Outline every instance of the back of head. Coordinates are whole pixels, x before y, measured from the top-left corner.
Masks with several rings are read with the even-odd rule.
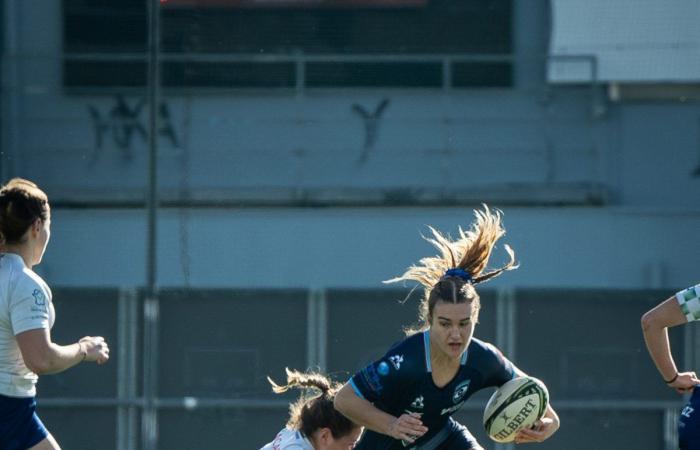
[[[342,438],[352,432],[357,426],[334,408],[334,398],[341,385],[333,382],[321,374],[315,373],[304,373],[287,369],[287,385],[278,385],[268,378],[275,393],[283,393],[294,387],[304,391],[298,400],[290,405],[290,416],[287,424],[288,428],[298,430],[308,438],[317,430],[321,428],[329,428],[334,439]]]
[[[0,237],[3,243],[19,243],[30,226],[38,219],[47,220],[49,216],[49,207],[47,195],[33,182],[20,178],[13,178],[0,189]]]
[[[430,226],[432,237],[424,238],[438,249],[440,254],[433,257],[422,258],[417,265],[410,266],[403,275],[386,281],[390,283],[407,280],[416,281],[424,287],[424,294],[420,307],[419,319],[420,323],[418,329],[410,329],[409,333],[427,329],[429,326],[434,306],[439,301],[451,303],[477,302],[475,307],[479,307],[479,297],[474,286],[498,276],[505,271],[517,268],[513,250],[506,244],[505,249],[509,256],[509,261],[503,266],[495,270],[485,271],[495,243],[506,233],[501,222],[501,212],[491,210],[484,204],[483,209],[473,211],[476,217],[469,230],[459,229],[459,237],[453,240]]]

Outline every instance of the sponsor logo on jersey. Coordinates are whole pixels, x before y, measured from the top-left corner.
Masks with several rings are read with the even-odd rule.
[[[687,418],[690,418],[691,414],[694,412],[694,408],[690,406],[686,406],[682,409],[681,414],[681,415]]]
[[[440,414],[440,415],[451,414],[458,410],[462,407],[465,402],[466,401],[461,401],[461,402],[451,407],[443,409]]]
[[[39,289],[35,289],[32,293],[33,298],[34,296],[34,301],[37,306],[45,306],[46,302],[46,298],[43,293]]]
[[[377,394],[381,393],[383,389],[383,386],[381,382],[380,377],[373,363],[361,371],[361,375],[365,382],[371,390]]]
[[[453,403],[457,404],[456,403],[460,402],[468,390],[470,383],[471,380],[466,380],[458,385],[455,389],[454,393],[452,397]]]
[[[402,443],[403,447],[407,447],[412,445],[412,442],[404,441],[406,440],[401,440],[401,445]],[[411,447],[406,450],[414,450],[418,447]]]
[[[420,396],[416,397],[410,406],[415,409],[423,409],[424,407],[424,398],[421,394]]]
[[[389,359],[391,363],[396,370],[400,370],[400,367],[403,362],[404,358],[403,355],[394,355],[389,358]]]

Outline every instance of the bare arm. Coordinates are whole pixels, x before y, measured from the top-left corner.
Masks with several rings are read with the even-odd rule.
[[[672,356],[667,329],[671,327],[687,323],[686,319],[681,310],[675,297],[670,297],[643,315],[641,321],[644,338],[649,353],[664,381],[674,380],[667,385],[682,393],[700,383],[695,372],[679,372]]]
[[[357,395],[350,384],[345,384],[335,396],[334,405],[337,410],[354,422],[376,432],[409,442],[413,442],[416,438],[425,434],[428,430],[416,415],[408,414],[404,414],[398,418],[375,407],[373,404]]]
[[[26,331],[18,334],[16,338],[26,366],[33,372],[39,375],[57,373],[68,369],[83,361],[94,361],[101,365],[109,359],[109,348],[103,338],[86,336],[77,343],[64,346],[53,343],[48,329],[41,328]]]

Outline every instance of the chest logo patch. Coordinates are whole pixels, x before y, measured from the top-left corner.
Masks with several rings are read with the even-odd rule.
[[[44,306],[46,303],[46,298],[43,293],[38,289],[34,289],[32,293],[33,298],[34,296],[34,301],[37,306]]]
[[[391,363],[396,370],[400,370],[400,367],[404,360],[404,359],[403,355],[394,355],[390,357],[389,358],[389,359]]]
[[[455,389],[452,399],[455,404],[460,402],[468,390],[470,383],[471,380],[466,380],[459,384]]]
[[[411,402],[411,407],[415,409],[423,409],[424,407],[424,398],[421,394],[420,396],[416,397],[412,403]]]

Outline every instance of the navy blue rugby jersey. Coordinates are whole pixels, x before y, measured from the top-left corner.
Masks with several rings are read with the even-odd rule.
[[[404,413],[415,412],[421,415],[422,422],[430,430],[414,443],[418,447],[446,427],[451,415],[459,409],[471,395],[484,388],[501,386],[515,376],[515,367],[495,346],[473,337],[462,358],[460,368],[456,375],[446,386],[439,388],[433,383],[430,353],[430,341],[429,330],[408,337],[391,348],[384,357],[370,364],[352,377],[349,382],[357,395],[371,402],[378,408],[397,417]],[[387,436],[366,429],[359,447],[363,449],[404,449],[406,444]]]

